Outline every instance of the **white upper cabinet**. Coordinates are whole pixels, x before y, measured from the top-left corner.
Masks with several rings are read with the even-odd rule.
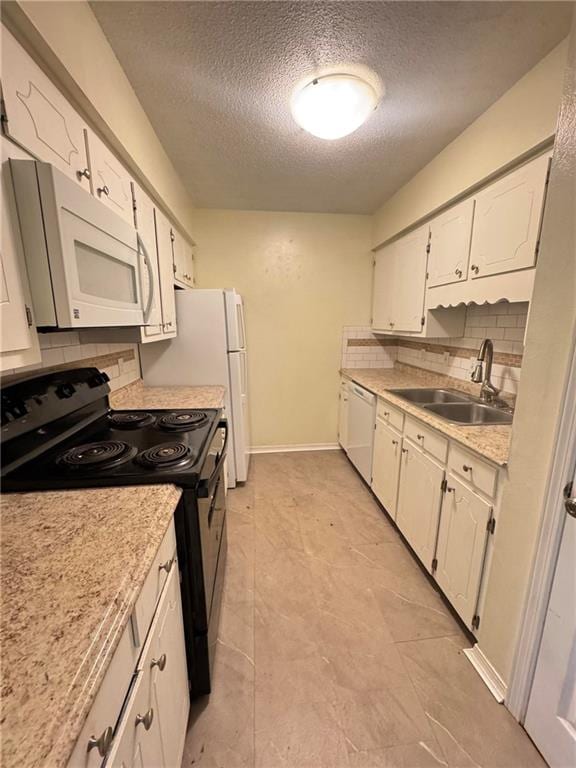
[[[155,208],[156,240],[159,266],[160,286],[163,322],[163,334],[169,336],[176,335],[176,313],[174,289],[173,255],[172,246],[172,229],[170,223],[161,211]]]
[[[2,149],[0,176],[0,203],[2,222],[0,258],[0,370],[15,368],[40,362],[40,353],[36,331],[33,325],[32,305],[14,196],[9,158],[26,159],[26,154],[3,137],[1,137]]]
[[[113,210],[130,224],[134,223],[133,203],[131,185],[133,180],[130,175],[108,148],[93,131],[87,129],[86,134],[87,145],[92,193],[101,201]]]
[[[470,249],[474,211],[474,199],[469,199],[455,206],[433,220],[430,226],[430,250],[428,260],[428,287],[436,286],[465,281],[468,275]]]
[[[194,260],[193,245],[174,228],[172,228],[173,264],[174,262],[174,282],[183,287],[194,287]]]
[[[373,330],[392,331],[392,317],[394,292],[395,264],[395,242],[380,250],[375,256],[374,271],[373,306],[372,326]]]
[[[6,29],[2,26],[2,94],[5,112],[4,133],[37,158],[52,164],[90,191],[89,176],[84,134],[86,126],[84,122],[60,92]]]
[[[476,202],[470,260],[470,267],[472,279],[524,269],[535,265],[545,195],[549,161],[548,154],[535,159],[495,182],[475,196]]]
[[[438,539],[436,580],[466,625],[471,627],[478,600],[487,539],[487,525],[490,519],[492,509],[489,503],[470,490],[453,475],[449,474],[447,478],[447,489],[444,497]]]

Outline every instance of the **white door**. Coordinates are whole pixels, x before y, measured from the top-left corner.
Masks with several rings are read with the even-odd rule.
[[[451,474],[447,475],[447,488],[442,504],[436,557],[437,561],[436,580],[466,625],[471,628],[477,605],[487,540],[487,526],[492,510],[491,505],[464,485]]]
[[[103,142],[88,128],[86,132],[87,140],[87,152],[89,160],[91,192],[103,203],[112,209],[129,223],[133,225],[133,214],[131,186],[133,182],[131,176]]]
[[[532,689],[525,723],[525,727],[551,768],[573,768],[576,764],[576,529],[576,516],[566,513],[565,523]],[[576,496],[576,472],[572,484],[571,497]],[[576,507],[576,501],[572,498],[572,506]]]
[[[347,451],[348,443],[348,409],[349,383],[346,381],[342,381],[340,386],[339,409],[339,418],[338,437],[339,443],[344,451]]]
[[[250,433],[248,399],[247,370],[247,359],[245,350],[228,353],[230,372],[230,380],[232,415],[233,443],[235,455],[236,480],[242,482],[247,481],[250,452]]]
[[[155,217],[156,239],[159,270],[161,303],[164,335],[176,335],[176,311],[175,300],[171,234],[171,228],[169,220],[156,208],[154,212]]]
[[[392,315],[392,327],[394,331],[422,332],[422,320],[424,313],[424,304],[426,281],[427,259],[427,250],[429,235],[429,229],[426,225],[399,239],[395,245],[394,261],[395,265],[394,282],[391,288],[393,292]]]
[[[145,317],[147,324],[142,330],[142,337],[143,343],[162,335],[162,310],[160,290],[159,267],[155,229],[154,208],[152,201],[139,185],[134,182],[132,186],[132,192],[134,204],[134,223],[147,251],[148,261],[147,268],[142,269],[142,294],[146,303],[145,308],[149,303],[149,309]]]
[[[396,522],[410,545],[428,570],[432,571],[432,561],[435,554],[441,503],[441,486],[444,476],[444,469],[405,439],[403,443]]]
[[[35,157],[55,166],[90,192],[89,176],[84,135],[85,124],[66,99],[6,29],[2,27],[2,92],[7,120],[2,124],[6,134]]]
[[[394,518],[396,517],[396,509],[400,469],[401,449],[401,438],[399,434],[389,427],[381,420],[377,418],[374,441],[372,475],[372,490],[390,515]]]
[[[373,297],[372,324],[373,330],[386,331],[392,331],[392,317],[395,277],[395,244],[394,243],[379,251],[375,256]]]
[[[468,270],[474,210],[474,198],[456,205],[433,220],[430,226],[430,249],[428,261],[428,287],[432,287],[442,285],[465,281],[468,276]]]
[[[30,349],[37,332],[32,326],[32,312],[30,300],[26,305],[24,282],[27,278],[23,257],[20,230],[14,198],[9,160],[10,143],[2,136],[2,159],[0,173],[0,204],[2,219],[0,262],[0,348],[2,353]],[[30,364],[40,359],[39,353],[36,360],[31,360]]]
[[[532,267],[535,265],[543,211],[549,162],[549,158],[546,154],[521,167],[492,184],[475,196],[476,201],[470,259],[471,279]]]

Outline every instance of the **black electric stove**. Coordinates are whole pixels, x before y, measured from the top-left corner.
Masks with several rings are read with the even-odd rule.
[[[182,599],[191,690],[194,695],[210,692],[210,674],[215,650],[226,554],[226,526],[224,462],[227,448],[228,427],[219,409],[182,409],[114,410],[110,408],[108,376],[94,368],[80,368],[23,380],[2,388],[1,475],[3,493],[169,483],[181,487],[184,491],[175,513],[179,565],[181,570]]]

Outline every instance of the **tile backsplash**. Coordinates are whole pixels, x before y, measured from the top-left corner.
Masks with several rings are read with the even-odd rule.
[[[95,366],[109,375],[111,391],[116,390],[140,378],[140,362],[137,344],[121,343],[81,343],[77,332],[56,332],[38,334],[42,358],[41,363],[10,371],[4,371],[2,375],[8,382],[12,377],[19,378],[23,375],[29,376],[34,371],[42,372],[51,369],[60,369],[81,366]]]
[[[529,302],[510,303],[502,302],[494,305],[472,305],[467,308],[464,333],[463,337],[419,340],[413,337],[385,337],[374,335],[369,327],[344,327],[341,367],[353,368],[376,367],[391,367],[397,361],[465,380],[469,379],[482,339],[488,337],[493,340],[495,350],[492,380],[495,385],[506,392],[516,394],[520,376],[524,346],[524,338]]]

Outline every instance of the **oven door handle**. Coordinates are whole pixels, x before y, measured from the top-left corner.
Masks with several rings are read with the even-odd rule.
[[[210,489],[217,479],[226,457],[228,444],[229,432],[229,426],[227,420],[222,420],[218,425],[218,427],[224,429],[225,433],[224,442],[216,463],[216,465],[210,477],[200,485],[199,485],[197,493],[199,498],[207,498],[210,494]]]

